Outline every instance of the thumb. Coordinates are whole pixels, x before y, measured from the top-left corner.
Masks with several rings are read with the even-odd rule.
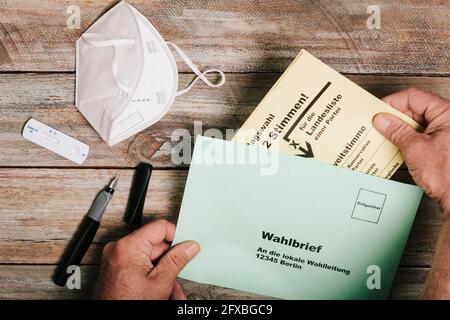
[[[399,118],[393,115],[386,113],[381,113],[376,115],[373,122],[376,129],[386,138],[399,148],[403,155],[407,158],[408,149],[416,142],[421,138],[420,134],[415,129]]]
[[[168,251],[159,261],[157,265],[150,273],[150,277],[155,278],[155,280],[161,281],[168,284],[171,284],[175,282],[178,275],[181,271],[197,254],[200,250],[200,247],[198,243],[194,241],[185,241],[175,246]]]

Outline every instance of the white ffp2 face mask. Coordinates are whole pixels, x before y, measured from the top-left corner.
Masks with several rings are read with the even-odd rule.
[[[218,87],[224,84],[225,76],[221,70],[211,69],[201,72],[183,52],[179,47],[170,42],[165,42],[159,33],[147,19],[138,11],[126,2],[122,1],[97,20],[77,41],[76,52],[76,106],[105,141],[111,146],[131,136],[155,123],[165,115],[173,103],[175,97],[188,91],[198,79],[213,87]],[[186,88],[178,91],[178,70],[169,46],[173,48],[198,77]],[[205,75],[211,72],[218,72],[222,79],[217,83],[211,83]]]

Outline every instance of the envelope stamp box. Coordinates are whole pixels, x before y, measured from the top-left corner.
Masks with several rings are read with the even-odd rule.
[[[378,224],[383,208],[387,195],[382,193],[361,188],[359,189],[352,214],[351,218],[373,223]]]

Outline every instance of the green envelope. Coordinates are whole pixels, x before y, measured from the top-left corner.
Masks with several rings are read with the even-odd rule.
[[[391,181],[323,163],[319,161],[268,151],[260,147],[198,136],[196,142],[185,190],[173,244],[188,240],[195,240],[201,245],[201,251],[185,268],[179,276],[185,279],[285,299],[384,299],[388,296],[393,279],[422,195],[422,190],[415,186]]]

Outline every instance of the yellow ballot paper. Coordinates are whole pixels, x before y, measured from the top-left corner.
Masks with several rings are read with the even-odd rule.
[[[269,149],[277,148],[281,151],[308,158],[314,158],[338,166],[389,179],[404,161],[399,149],[379,134],[372,124],[373,117],[380,112],[391,113],[402,119],[415,128],[419,128],[419,124],[402,113],[396,110],[363,89],[304,50],[303,49],[289,67],[264,98],[233,139],[250,145],[259,144]]]

